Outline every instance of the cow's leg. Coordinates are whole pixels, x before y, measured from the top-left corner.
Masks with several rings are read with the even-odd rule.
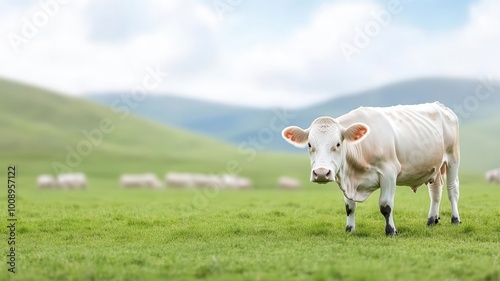
[[[386,221],[386,226],[385,230],[387,236],[397,236],[397,231],[393,220],[394,198],[396,185],[395,184],[395,178],[390,177],[386,176],[381,176],[380,181],[380,189],[381,189],[379,201],[380,210]]]
[[[344,196],[344,200],[346,209],[347,217],[346,228],[346,232],[351,232],[355,231],[355,218],[356,202],[353,201],[349,199]]]
[[[456,224],[462,223],[461,222],[458,209],[459,192],[459,188],[458,167],[459,167],[458,162],[453,161],[449,161],[447,168],[447,189],[448,197],[450,201],[451,205],[451,223]]]
[[[440,218],[439,215],[440,202],[442,197],[442,179],[441,174],[438,174],[435,178],[429,181],[428,185],[428,189],[431,203],[430,204],[429,214],[428,215],[427,226],[429,226],[437,224]]]

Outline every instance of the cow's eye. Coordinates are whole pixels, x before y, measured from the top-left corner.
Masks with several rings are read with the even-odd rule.
[[[341,142],[337,143],[336,147],[339,148],[341,144],[339,143]]]
[[[311,144],[309,143],[308,142],[308,147],[311,148]]]

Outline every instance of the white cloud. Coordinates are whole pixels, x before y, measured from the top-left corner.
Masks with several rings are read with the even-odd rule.
[[[128,90],[141,79],[147,66],[159,65],[178,65],[205,47],[210,42],[203,42],[198,39],[216,33],[219,22],[214,14],[211,18],[209,8],[195,1],[180,0],[164,2],[159,0],[151,0],[144,4],[151,10],[150,16],[158,23],[158,27],[115,42],[111,41],[93,40],[91,33],[93,27],[89,19],[88,11],[98,0],[82,2],[71,2],[65,6],[31,39],[27,43],[20,46],[20,53],[16,54],[8,40],[2,40],[0,47],[0,76],[18,79],[72,94],[93,91],[116,90]],[[34,13],[40,10],[38,4],[34,4],[28,11],[20,11],[6,18],[0,19],[0,34],[16,33],[21,35],[22,17],[30,18]]]
[[[147,66],[159,65],[172,75],[162,84],[161,91],[176,94],[242,104],[265,106],[287,105],[299,106],[342,94],[404,79],[430,75],[472,77],[491,75],[500,80],[500,58],[497,54],[500,44],[500,19],[496,13],[500,8],[500,3],[493,0],[480,0],[471,7],[467,23],[457,29],[430,33],[417,27],[394,21],[382,30],[348,62],[340,49],[341,43],[353,43],[356,28],[364,29],[373,19],[372,13],[387,8],[378,1],[342,1],[322,5],[312,14],[306,24],[288,33],[284,40],[256,41],[246,33],[235,34],[231,27],[233,17],[221,22],[212,6],[198,0],[145,0],[139,9],[119,9],[113,26],[105,29],[106,13],[96,15],[97,0],[82,2],[72,1],[62,7],[58,14],[26,44],[22,46],[19,54],[14,53],[5,35],[9,32],[19,32],[22,26],[22,18],[31,16],[40,9],[36,3],[29,9],[9,8],[11,12],[0,17],[0,33],[3,37],[0,42],[0,76],[16,78],[72,94],[94,91],[118,90],[129,91],[142,77]],[[411,3],[403,2],[403,14],[411,9]],[[237,15],[241,6],[231,12]],[[101,0],[114,4],[115,0]],[[147,17],[147,21],[141,22],[142,17]],[[249,44],[234,44],[241,41]]]
[[[240,49],[226,50],[221,57],[196,83],[188,84],[183,81],[177,81],[180,85],[174,86],[173,92],[179,92],[183,90],[198,96],[211,95],[220,99],[240,103],[266,106],[277,105],[302,105],[315,102],[317,98],[324,98],[328,93],[336,92],[344,86],[342,72],[346,62],[338,46],[342,40],[349,40],[355,26],[360,25],[365,22],[370,12],[379,6],[372,4],[358,4],[337,4],[323,5],[312,18],[310,23],[296,31],[293,36],[282,42],[261,43]]]

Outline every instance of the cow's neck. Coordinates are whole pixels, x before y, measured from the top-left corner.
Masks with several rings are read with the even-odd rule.
[[[362,147],[360,143],[351,144],[349,143],[344,143],[344,152],[342,156],[343,164],[343,168],[349,170],[360,171],[364,171],[369,168],[370,165],[367,163],[363,153]]]
[[[361,146],[358,144],[354,144],[344,143],[342,153],[340,167],[338,174],[340,181],[339,183],[344,186],[354,184],[350,181],[355,177],[352,177],[359,173],[362,173],[368,169],[369,165],[363,156]]]
[[[368,172],[370,169],[370,164],[367,163],[360,144],[344,144],[344,148],[342,156],[342,162],[338,174],[337,173],[338,180],[337,182],[347,198],[360,202],[364,201],[376,188],[375,187],[377,182],[376,178],[374,178],[372,173]]]

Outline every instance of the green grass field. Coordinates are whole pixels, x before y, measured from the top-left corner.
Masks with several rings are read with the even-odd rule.
[[[378,209],[376,191],[366,202],[359,205],[357,212],[357,232],[350,234],[344,233],[345,211],[341,193],[335,184],[310,186],[306,190],[291,192],[265,189],[244,191],[184,190],[119,190],[115,179],[94,179],[87,191],[36,190],[31,176],[20,176],[18,193],[17,274],[8,274],[4,263],[0,279],[5,280],[453,280],[500,280],[500,186],[486,184],[480,176],[462,176],[460,207],[463,224],[450,225],[450,206],[444,191],[441,207],[441,222],[435,227],[425,227],[429,202],[426,186],[422,186],[415,194],[405,187],[399,187],[396,196],[395,221],[400,235],[395,238],[384,237],[384,219]],[[6,243],[2,243],[2,255],[8,250]],[[2,237],[7,237],[6,228],[2,228]],[[6,203],[6,195],[2,193],[1,201]]]
[[[3,134],[0,139],[0,184],[6,184],[7,165],[18,165],[17,200],[16,274],[8,274],[6,262],[2,266],[1,280],[283,280],[500,280],[500,186],[485,184],[481,171],[498,163],[492,147],[498,147],[497,116],[463,128],[460,211],[463,224],[450,225],[450,208],[445,192],[442,203],[441,222],[435,227],[426,227],[429,199],[425,185],[415,194],[405,187],[400,187],[396,193],[395,221],[400,236],[393,238],[385,238],[385,222],[378,209],[378,191],[357,208],[357,231],[349,235],[344,232],[346,214],[341,192],[335,184],[320,186],[307,182],[310,165],[305,151],[300,155],[264,153],[255,149],[236,147],[202,136],[165,126],[131,115],[124,118],[109,108],[16,83],[0,80],[0,130]],[[168,171],[211,173],[235,173],[253,180],[255,188],[248,191],[186,190],[120,190],[117,181],[120,174],[150,172],[162,177]],[[89,190],[37,190],[35,180],[39,174],[56,173],[52,164],[56,162],[69,166],[67,147],[75,149],[87,138],[81,132],[96,130],[103,118],[109,118],[115,126],[114,132],[109,133],[71,168],[86,173],[89,179]],[[301,179],[304,187],[303,191],[289,192],[276,190],[276,179],[283,174]],[[5,185],[0,193],[1,218],[7,226],[7,189]],[[9,248],[7,244],[8,228],[2,227],[0,233],[4,239],[0,252],[6,261]],[[237,171],[229,171],[228,164],[237,165]]]

